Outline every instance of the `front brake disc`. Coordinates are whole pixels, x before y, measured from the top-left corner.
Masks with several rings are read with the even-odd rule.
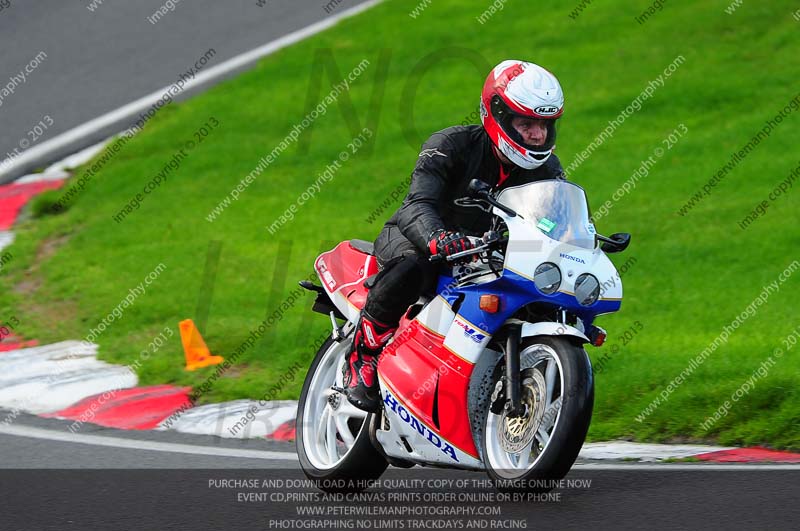
[[[529,445],[538,430],[544,415],[544,406],[546,398],[546,384],[544,376],[538,369],[530,368],[521,372],[521,404],[525,410],[524,414],[519,417],[507,417],[508,412],[504,410],[499,423],[499,439],[500,445],[505,452],[515,454],[520,452]]]

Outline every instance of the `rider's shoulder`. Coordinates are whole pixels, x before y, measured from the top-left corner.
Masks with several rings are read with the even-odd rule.
[[[478,140],[483,129],[481,125],[456,125],[434,132],[426,143],[434,143],[448,145],[453,149],[457,149],[464,146],[469,145]]]

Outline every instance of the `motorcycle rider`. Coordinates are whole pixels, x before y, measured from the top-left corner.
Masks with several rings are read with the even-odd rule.
[[[556,76],[536,64],[514,60],[506,60],[497,65],[488,75],[481,94],[480,109],[482,125],[454,126],[435,133],[424,143],[413,172],[409,191],[401,206],[386,223],[375,242],[375,253],[380,271],[373,281],[354,335],[354,344],[345,369],[344,384],[348,400],[359,409],[376,412],[380,403],[376,370],[378,358],[384,346],[396,330],[401,317],[420,295],[434,289],[440,266],[430,262],[429,257],[436,254],[448,256],[474,247],[467,236],[480,236],[490,229],[492,215],[479,209],[463,207],[453,203],[454,199],[467,196],[468,183],[475,178],[491,184],[493,191],[544,179],[565,178],[560,162],[553,153],[556,137],[556,121],[563,113],[563,93]]]

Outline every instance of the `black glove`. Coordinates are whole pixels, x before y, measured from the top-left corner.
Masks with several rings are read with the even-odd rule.
[[[468,238],[459,232],[455,232],[440,230],[433,233],[430,238],[428,247],[431,255],[440,255],[444,257],[450,256],[457,253],[474,248],[474,246]],[[474,260],[475,256],[464,256],[457,262],[466,262]]]

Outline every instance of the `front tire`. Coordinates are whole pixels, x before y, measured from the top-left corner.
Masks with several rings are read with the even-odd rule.
[[[318,351],[306,376],[298,404],[296,447],[301,466],[306,476],[315,482],[320,489],[327,491],[359,491],[369,487],[369,481],[380,477],[389,464],[370,441],[369,428],[372,415],[351,405],[343,394],[332,390],[332,386],[343,388],[343,368],[352,343],[351,337],[338,342],[329,338]]]
[[[496,415],[487,408],[482,439],[482,451],[487,472],[501,490],[520,490],[536,492],[545,492],[550,490],[554,481],[562,479],[568,472],[576,459],[585,439],[591,419],[594,397],[594,387],[591,364],[582,346],[564,337],[538,336],[524,339],[520,346],[520,367],[521,397],[526,413],[520,418],[509,418],[504,411]],[[492,389],[503,373],[504,365],[502,359],[495,371]]]

